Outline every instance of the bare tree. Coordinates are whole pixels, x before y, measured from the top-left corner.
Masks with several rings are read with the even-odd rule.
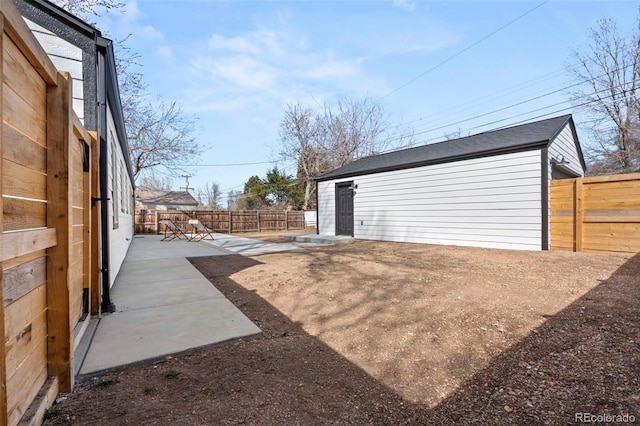
[[[281,140],[280,157],[285,160],[292,160],[296,162],[298,167],[298,178],[304,192],[303,210],[309,209],[315,197],[315,183],[314,179],[330,169],[329,159],[324,142],[327,129],[321,125],[323,118],[318,115],[312,109],[298,105],[288,105],[283,119],[280,124],[280,134]]]
[[[592,173],[622,173],[640,171],[640,107],[638,92],[638,83],[640,83],[640,32],[638,28],[628,37],[624,37],[619,33],[615,21],[609,18],[599,20],[596,28],[590,29],[590,43],[584,51],[576,51],[573,56],[579,66],[571,70],[577,78],[585,82],[586,90],[573,95],[577,103],[585,106],[595,117],[591,131],[593,142],[587,149],[588,160],[595,167],[590,167]]]
[[[339,167],[360,158],[376,154],[389,148],[390,144],[386,131],[389,126],[388,119],[381,105],[370,98],[366,98],[362,100],[350,100],[343,98],[338,101],[336,106],[325,105],[324,124],[327,130],[326,134],[329,139],[327,143],[333,158],[331,162],[333,167]]]
[[[243,207],[242,206],[241,204],[243,195],[242,191],[236,191],[232,190],[228,192],[227,197],[227,210],[239,210]]]
[[[92,15],[97,16],[100,12],[105,10],[107,11],[116,10],[125,7],[125,2],[118,0],[51,0],[52,2],[76,16]]]
[[[158,176],[151,173],[141,177],[138,184],[138,187],[144,187],[149,189],[165,191],[171,191],[173,183],[170,177],[164,176]]]
[[[286,162],[296,162],[298,169],[297,177],[304,193],[303,209],[315,208],[315,178],[331,170],[363,157],[376,154],[410,142],[413,136],[413,132],[398,132],[399,126],[392,126],[381,105],[369,98],[361,100],[350,100],[343,98],[338,101],[336,105],[325,104],[323,110],[319,113],[310,108],[297,104],[287,106],[284,117],[280,124],[280,137],[281,141],[279,155],[280,159]]]
[[[204,189],[198,188],[196,192],[199,203],[203,206],[210,209],[214,210],[218,210],[222,209],[222,195],[219,184],[215,182],[210,183],[206,182]]]
[[[193,135],[195,118],[184,114],[180,106],[174,102],[170,103],[161,102],[155,107],[148,105],[139,108],[129,116],[128,122],[126,123],[134,178],[138,177],[144,170],[156,170],[160,168],[167,174],[173,176],[186,173],[189,167],[185,162],[192,162],[199,157],[202,148]]]
[[[130,155],[135,180],[145,174],[153,175],[158,173],[170,176],[175,176],[188,173],[188,167],[185,162],[196,162],[203,147],[195,141],[195,117],[184,114],[180,105],[175,102],[167,102],[161,101],[154,104],[147,101],[147,86],[143,80],[143,75],[139,71],[139,55],[126,46],[127,37],[114,42],[116,53],[116,64],[121,102],[130,151]],[[86,19],[101,13],[123,8],[126,2],[118,0],[53,0],[57,5],[73,14]]]

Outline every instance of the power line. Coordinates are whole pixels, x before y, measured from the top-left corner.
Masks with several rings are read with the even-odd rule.
[[[505,24],[467,47],[456,53],[417,76],[379,98],[378,101],[384,99],[416,81],[454,59],[455,58],[461,55],[502,30],[541,7],[551,0],[544,0],[543,2],[531,9]]]
[[[553,95],[598,79],[607,75],[606,73],[587,80],[565,86],[537,96],[503,107],[481,114],[471,117],[435,127],[429,128],[425,130],[415,131],[394,136],[387,139],[388,142],[398,141],[410,137],[444,129],[452,126],[470,121],[518,106]],[[564,101],[559,103],[554,104],[528,112],[522,113],[524,114],[554,107],[563,103],[570,102],[568,101]],[[632,67],[631,65],[621,68],[615,71],[623,71]],[[610,88],[607,88],[595,93],[607,92]],[[614,87],[614,89],[619,88],[622,86]],[[413,146],[416,144],[411,144],[408,146]]]
[[[582,103],[573,105],[569,107],[559,109],[552,111],[516,122],[512,122],[498,128],[493,128],[492,131],[525,123],[535,120],[571,110],[575,108],[580,108],[598,102],[598,100],[593,99]],[[560,105],[565,104],[570,101],[565,101],[550,105],[518,114],[505,118],[488,122],[472,127],[465,129],[468,131],[482,128],[499,123],[507,121],[533,113],[545,110]],[[405,149],[420,144],[424,144],[442,139],[442,136],[422,140],[405,147],[401,148],[395,150]],[[625,88],[621,85],[614,87],[615,90],[620,90],[624,92]],[[424,133],[441,129],[442,127],[431,129],[432,130],[421,132]],[[607,88],[595,93],[607,92],[611,89]],[[615,93],[605,97],[606,98],[614,97]],[[380,153],[385,153],[393,151],[394,149],[390,150],[384,151]],[[472,118],[464,121],[470,121]]]
[[[264,161],[263,162],[259,162],[237,163],[231,163],[209,164],[182,164],[176,165],[182,167],[226,167],[245,166],[252,165],[267,164],[271,164],[275,161]]]

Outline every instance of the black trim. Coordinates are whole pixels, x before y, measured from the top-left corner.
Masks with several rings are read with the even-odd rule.
[[[541,233],[541,250],[549,250],[549,159],[548,148],[541,149],[541,223]]]
[[[110,109],[114,117],[114,121],[118,138],[123,154],[128,173],[132,184],[132,189],[135,187],[131,162],[129,154],[130,150],[129,148],[127,134],[124,125],[124,119],[119,91],[119,87],[117,79],[117,72],[115,66],[115,59],[112,41],[97,34],[96,35],[96,44],[98,53],[104,56],[103,66],[105,69],[105,86],[106,96],[98,100],[99,104],[105,102],[112,107]],[[104,131],[106,132],[108,128],[106,120]]]
[[[104,52],[99,53],[97,66],[98,80],[104,84],[97,86],[97,95],[98,99],[97,112],[97,130],[99,141],[100,150],[99,154],[100,170],[99,176],[100,182],[100,198],[108,198],[108,168],[109,148],[107,136],[107,105],[106,101],[107,93],[107,85],[105,75],[106,72]],[[116,308],[110,297],[110,284],[109,231],[109,203],[103,201],[100,206],[101,212],[101,236],[102,248],[101,252],[102,294],[102,301],[101,306],[103,312],[115,312]]]
[[[447,163],[464,160],[480,158],[520,152],[526,152],[548,147],[549,140],[545,140],[506,149],[501,149],[478,152],[470,154],[459,155],[407,164],[398,165],[351,173],[345,173],[337,175],[323,176],[316,178],[316,182],[320,182],[348,178],[353,178],[359,176],[371,175],[385,172],[409,169],[427,166]]]

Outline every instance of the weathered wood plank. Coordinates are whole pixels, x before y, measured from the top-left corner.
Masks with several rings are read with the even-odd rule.
[[[59,393],[59,389],[57,377],[48,377],[26,412],[22,416],[19,426],[41,426],[43,418],[47,409],[53,405]]]
[[[583,243],[583,218],[584,214],[583,205],[583,179],[576,179],[575,186],[575,250],[578,252],[582,251]]]
[[[7,424],[8,420],[7,411],[6,366],[6,348],[4,344],[0,344],[0,424]],[[3,193],[4,189],[3,178],[3,163],[2,159],[5,155],[4,136],[4,132],[0,132],[0,237],[4,232],[3,223]],[[5,47],[4,22],[3,8],[0,8],[0,99],[2,98],[4,84],[1,83],[4,78],[4,71],[3,60]],[[5,336],[5,313],[4,304],[0,304],[0,336]],[[5,286],[3,269],[4,265],[0,255],[0,297],[4,298],[3,294],[3,290]],[[0,121],[4,119],[4,112],[0,110]],[[2,249],[2,244],[4,241],[0,238],[0,252]],[[2,103],[0,103],[0,109],[2,109]]]
[[[3,138],[5,141],[3,155],[5,159],[17,164],[21,165],[29,169],[42,173],[46,173],[46,148],[8,124],[3,122],[2,129]]]
[[[52,228],[39,229],[11,232],[7,232],[0,234],[0,262],[2,262],[40,250],[47,249],[56,245],[56,230]]]
[[[17,199],[10,197],[3,197],[3,222],[5,231],[13,231],[25,229],[41,228],[46,227],[46,203],[32,200]]]
[[[42,143],[46,135],[46,124],[43,118],[45,112],[46,98],[36,99],[34,92],[26,91],[23,93],[18,93],[12,88],[4,85],[3,98],[4,119],[11,125],[32,139]]]
[[[71,210],[69,196],[70,187],[69,180],[71,166],[70,161],[70,141],[72,133],[71,110],[72,105],[69,74],[60,72],[57,77],[57,87],[49,87],[47,95],[47,122],[56,124],[48,127],[47,135],[48,157],[47,191],[48,209],[48,225],[56,229],[57,245],[48,250],[48,291],[47,295],[48,315],[48,358],[49,374],[58,376],[61,392],[71,392],[74,383],[73,364],[73,346],[69,311],[70,307],[69,292],[70,238]]]
[[[17,46],[20,51],[23,52],[31,65],[49,85],[57,85],[57,70],[48,56],[24,21],[15,7],[10,2],[1,2],[3,19],[4,31]]]
[[[46,250],[39,250],[32,252],[25,255],[19,256],[10,260],[4,261],[1,265],[3,270],[5,270],[18,266],[22,264],[38,258],[46,256]]]
[[[8,269],[4,272],[5,276],[4,295],[4,306],[6,307],[41,285],[46,282],[46,258],[42,257],[30,261],[18,266]]]
[[[19,368],[14,377],[7,382],[8,405],[8,420],[9,424],[17,424],[24,414],[28,409],[31,402],[39,392],[47,379],[46,348],[46,341],[42,341],[30,354],[29,356]]]
[[[588,177],[582,179],[585,184],[593,183],[606,182],[613,182],[629,180],[640,180],[640,173],[629,173],[628,174],[610,175],[606,176]]]
[[[30,354],[39,346],[46,345],[47,334],[46,315],[46,309],[44,309],[31,319],[29,323],[21,329],[13,331],[10,335],[7,330],[6,342],[7,354],[7,379],[8,381],[13,379],[21,365],[28,359]],[[42,361],[46,366],[46,357]]]
[[[35,92],[37,97],[45,98],[47,84],[37,72],[30,65],[27,59],[14,43],[10,42],[5,45],[3,61],[4,71],[4,80],[8,86],[13,88],[17,91],[22,90],[27,90]]]
[[[21,197],[33,199],[46,200],[46,175],[9,161],[3,159],[3,195],[8,195],[16,197]]]

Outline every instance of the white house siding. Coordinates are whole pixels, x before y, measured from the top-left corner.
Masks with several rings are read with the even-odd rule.
[[[548,150],[549,154],[549,160],[554,159],[559,160],[561,157],[570,162],[564,167],[566,167],[574,171],[577,175],[582,176],[584,175],[572,130],[568,123],[550,145]],[[552,167],[549,167],[549,179],[551,179]]]
[[[364,239],[514,249],[540,250],[542,245],[541,192],[541,150],[515,153],[354,177],[320,183],[318,187],[319,232],[324,235],[335,234],[335,182],[353,180],[357,187],[354,202],[354,237]]]
[[[37,24],[25,18],[23,18],[51,60],[58,70],[69,72],[72,82],[73,108],[74,111],[82,123],[84,123],[83,68],[82,55],[82,50],[59,37],[52,32]]]
[[[114,121],[109,107],[108,112],[108,142],[110,153],[108,163],[108,190],[110,199],[109,250],[110,286],[112,286],[123,262],[133,237],[133,188],[127,170],[123,152],[120,148]],[[114,226],[114,218],[117,218],[117,226]]]

